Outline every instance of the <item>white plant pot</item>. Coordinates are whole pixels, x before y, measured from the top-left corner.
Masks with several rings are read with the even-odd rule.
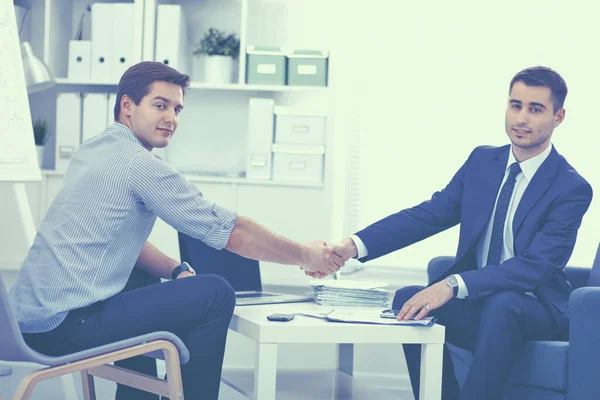
[[[36,145],[36,149],[38,164],[41,170],[42,167],[43,157],[44,150],[44,146],[42,145]]]
[[[233,58],[230,56],[205,56],[204,61],[204,74],[205,82],[215,84],[228,84],[232,82],[233,68]]]

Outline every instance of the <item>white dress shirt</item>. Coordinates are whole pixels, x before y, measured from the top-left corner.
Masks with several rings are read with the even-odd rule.
[[[549,155],[552,149],[551,143],[543,152],[538,155],[520,163],[522,172],[517,175],[514,190],[510,201],[507,215],[504,227],[504,234],[503,247],[501,257],[501,263],[514,256],[514,239],[512,227],[514,216],[523,195],[528,185],[539,168]],[[496,208],[495,204],[489,219],[485,233],[477,246],[476,253],[476,260],[478,268],[484,268],[487,261],[492,230],[493,218]],[[353,234],[351,238],[354,242],[358,251],[357,259],[368,256],[368,250],[360,238]],[[503,180],[499,190],[496,196],[496,204],[502,186],[508,177],[509,173],[509,168],[513,163],[517,162],[514,156],[512,146],[511,146]],[[457,298],[463,299],[468,297],[468,289],[459,273],[456,276],[459,287]]]

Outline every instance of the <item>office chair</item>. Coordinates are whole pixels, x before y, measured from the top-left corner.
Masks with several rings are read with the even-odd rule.
[[[0,274],[0,361],[15,362],[30,362],[50,366],[30,373],[23,378],[13,398],[15,400],[28,400],[37,382],[79,371],[81,374],[83,390],[85,400],[95,400],[94,376],[174,399],[184,399],[180,369],[180,363],[187,363],[189,359],[189,352],[181,340],[175,335],[169,332],[155,332],[116,342],[90,349],[58,357],[47,356],[33,350],[27,345],[22,336],[9,304],[4,282]],[[113,362],[137,356],[142,354],[165,360],[168,379],[167,381],[110,365]]]
[[[600,381],[596,367],[600,356],[600,319],[598,312],[600,305],[600,244],[591,268],[569,266],[565,267],[565,273],[574,290],[569,299],[570,316],[569,341],[537,341],[527,342],[517,363],[514,368],[504,389],[502,400],[529,400],[533,399],[556,400],[584,400],[598,398],[600,391]],[[470,351],[448,344],[455,368],[455,373],[461,387],[465,379],[472,360]],[[455,257],[441,256],[432,259],[427,267],[430,283],[452,266]]]
[[[222,276],[231,285],[235,291],[262,291],[262,286],[258,261],[249,259],[223,249],[224,250],[217,250],[207,245],[200,240],[179,232],[178,237],[181,261],[187,262],[193,267],[197,274],[214,274]]]

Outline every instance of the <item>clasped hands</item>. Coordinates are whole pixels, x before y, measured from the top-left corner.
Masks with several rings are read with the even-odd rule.
[[[305,274],[314,278],[322,278],[329,275],[334,272],[338,271],[345,263],[349,259],[357,256],[357,250],[355,244],[349,237],[335,244],[330,244],[319,240],[310,242],[305,245],[308,249],[308,255],[306,261],[301,267]]]

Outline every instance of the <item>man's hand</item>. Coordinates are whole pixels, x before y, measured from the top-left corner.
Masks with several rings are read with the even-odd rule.
[[[398,320],[408,320],[415,314],[415,320],[420,320],[429,314],[429,312],[439,308],[451,299],[453,298],[453,289],[447,284],[445,280],[443,280],[423,290],[416,294],[404,304],[397,317]]]
[[[305,273],[315,278],[322,278],[339,270],[344,264],[344,260],[338,255],[333,252],[331,247],[324,241],[317,240],[305,244],[306,251],[304,260],[301,266]]]
[[[358,251],[356,246],[353,240],[349,237],[348,237],[335,244],[330,245],[334,253],[341,257],[345,263],[347,261],[351,258],[358,257]]]
[[[182,271],[177,277],[176,279],[180,279],[190,277],[195,275],[188,271]]]
[[[351,238],[348,237],[339,242],[335,244],[331,244],[327,246],[329,251],[339,256],[344,263],[351,258],[358,256],[358,251],[354,242]],[[313,272],[305,271],[305,274],[314,278],[322,278],[327,275],[317,272]]]

